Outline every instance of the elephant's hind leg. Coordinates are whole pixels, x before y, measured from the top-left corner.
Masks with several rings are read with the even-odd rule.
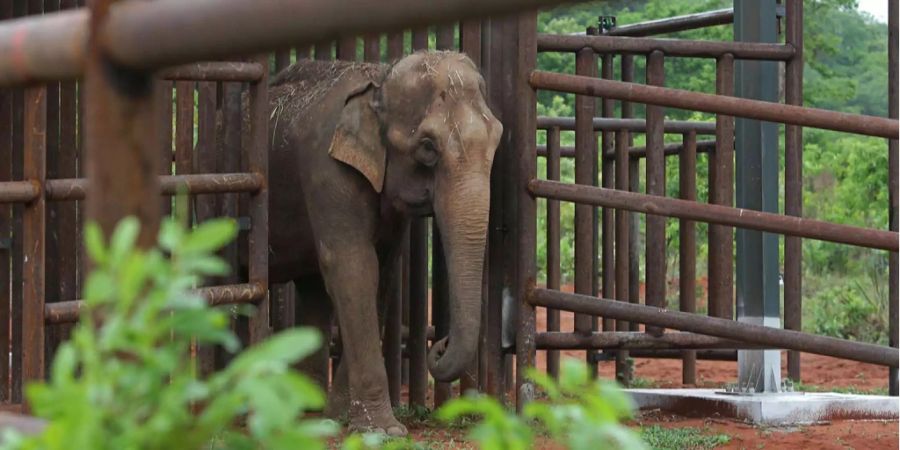
[[[329,348],[331,337],[333,313],[332,304],[329,298],[322,277],[317,275],[297,279],[294,281],[296,288],[296,295],[295,321],[296,325],[314,327],[319,330],[323,338],[323,347],[316,352],[297,364],[296,368],[316,381],[322,388],[327,390],[329,378]]]

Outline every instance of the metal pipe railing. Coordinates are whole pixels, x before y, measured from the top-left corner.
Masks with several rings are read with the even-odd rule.
[[[706,153],[711,152],[715,149],[716,141],[713,140],[696,141],[697,153]],[[684,145],[677,143],[669,143],[664,146],[664,152],[665,156],[677,156],[684,150]],[[632,147],[628,148],[628,156],[632,159],[638,159],[646,157],[646,146],[640,146],[638,147]],[[574,157],[574,146],[564,146],[559,149],[559,156],[565,158],[570,158]],[[537,145],[537,157],[547,157],[548,153],[547,146],[543,145]],[[615,159],[615,154],[605,154],[604,159]]]
[[[161,78],[167,80],[212,81],[237,82],[241,81],[254,82],[262,78],[266,69],[261,64],[252,62],[202,62],[171,67],[162,70],[157,74]]]
[[[714,224],[721,224],[769,232],[898,252],[898,233],[894,232],[843,225],[816,220],[717,205],[617,190],[534,179],[528,185],[529,190],[534,196],[634,211],[654,215],[701,221]]]
[[[621,36],[640,37],[668,33],[672,33],[720,25],[732,24],[735,16],[732,8],[717,10],[672,17],[616,27],[604,34],[608,36]]]
[[[706,94],[682,90],[540,71],[533,71],[530,77],[531,85],[536,88],[577,94],[612,97],[616,99],[712,113],[723,114],[760,120],[832,130],[891,139],[900,135],[900,122],[880,117],[843,113],[814,108],[808,108],[777,103]]]
[[[593,117],[593,131],[611,131],[624,130],[642,133],[647,131],[647,121],[643,119],[636,119]],[[693,131],[701,135],[714,135],[716,127],[714,122],[671,120],[664,122],[664,129],[665,133],[681,134]],[[542,116],[537,118],[537,129],[545,129],[556,127],[562,130],[570,131],[575,129],[575,117],[554,117]]]
[[[262,188],[266,182],[260,174],[252,173],[227,173],[225,174],[201,174],[167,175],[159,177],[160,195],[171,196],[181,194],[202,194],[256,192]],[[70,179],[48,180],[45,187],[47,200],[63,201],[82,200],[86,199],[89,180],[84,178]]]
[[[794,53],[794,49],[790,45],[761,43],[734,42],[622,37],[603,35],[597,36],[578,35],[538,34],[538,52],[576,52],[586,47],[598,53],[629,54],[649,54],[655,51],[662,51],[666,56],[680,57],[718,58],[725,54],[733,54],[736,59],[749,59],[782,61],[790,59]]]
[[[737,340],[733,340],[693,333],[683,332],[671,332],[655,336],[643,332],[619,331],[586,334],[569,332],[543,332],[537,334],[537,348],[548,350],[621,350],[644,349],[759,349],[760,345],[750,344]]]

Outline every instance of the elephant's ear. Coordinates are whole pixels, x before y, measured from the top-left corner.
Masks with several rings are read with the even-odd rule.
[[[373,92],[377,87],[374,83],[368,82],[354,90],[348,95],[333,137],[329,150],[329,155],[334,158],[353,167],[366,177],[376,191],[380,193],[383,186],[386,163],[386,150],[381,142],[379,121],[374,109]]]

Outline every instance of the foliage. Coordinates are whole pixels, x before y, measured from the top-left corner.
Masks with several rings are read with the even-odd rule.
[[[640,437],[618,422],[630,418],[633,406],[629,397],[612,382],[591,378],[587,367],[582,363],[571,359],[563,361],[558,381],[541,372],[531,369],[527,375],[546,395],[546,400],[535,400],[525,405],[521,417],[508,411],[493,398],[482,396],[468,396],[450,401],[437,412],[438,418],[447,421],[470,415],[479,415],[481,419],[469,436],[485,450],[512,450],[532,448],[534,433],[530,422],[535,422],[555,441],[572,450],[604,448],[641,449],[645,447]]]
[[[207,276],[222,276],[229,267],[213,253],[233,238],[238,230],[232,220],[212,220],[189,232],[171,220],[164,223],[159,234],[159,248],[143,250],[134,247],[140,224],[132,217],[121,221],[107,244],[96,224],[88,224],[85,231],[86,248],[95,266],[84,288],[85,306],[71,340],[61,346],[54,359],[49,382],[29,385],[26,392],[34,414],[49,421],[44,433],[31,437],[6,435],[3,449],[138,449],[143,450],[181,448],[250,449],[325,448],[321,438],[336,431],[336,425],[327,421],[302,419],[305,410],[323,406],[324,395],[312,381],[290,369],[290,364],[313,352],[322,342],[315,330],[299,329],[283,332],[258,345],[242,351],[225,370],[201,380],[189,357],[192,343],[223,346],[232,352],[238,348],[238,340],[227,327],[229,320],[224,312],[208,307],[203,299],[188,291]]]
[[[643,438],[653,450],[712,449],[728,443],[731,439],[728,435],[722,434],[707,434],[702,430],[692,427],[666,428],[656,425],[641,428],[641,435]]]

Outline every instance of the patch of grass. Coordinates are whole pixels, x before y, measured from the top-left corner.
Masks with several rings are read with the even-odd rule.
[[[399,421],[407,425],[412,424],[423,424],[431,422],[432,413],[431,410],[423,406],[414,405],[401,405],[393,409],[394,415],[397,419]]]
[[[798,382],[794,382],[794,390],[802,392],[829,392],[860,395],[879,395],[884,396],[888,395],[888,391],[887,387],[862,388],[854,386],[836,387],[826,387]]]
[[[666,428],[656,425],[646,427],[641,427],[641,434],[642,437],[653,450],[661,450],[712,449],[718,446],[726,444],[731,440],[730,436],[723,434],[707,434],[706,430],[692,427],[674,428]]]
[[[659,387],[659,383],[655,380],[641,377],[633,377],[631,381],[628,386],[630,388],[655,388]]]

